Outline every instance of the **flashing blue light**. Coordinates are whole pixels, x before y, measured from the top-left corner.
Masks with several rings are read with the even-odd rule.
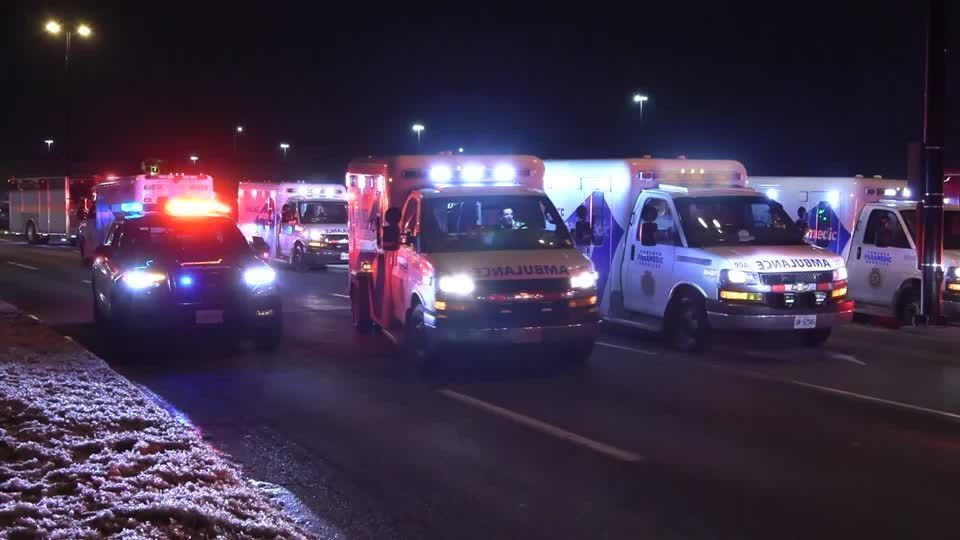
[[[188,287],[193,285],[194,281],[193,277],[189,275],[184,275],[179,277],[179,284],[183,286],[187,286]]]
[[[136,213],[143,212],[143,204],[139,202],[125,202],[120,205],[121,212],[128,213]]]

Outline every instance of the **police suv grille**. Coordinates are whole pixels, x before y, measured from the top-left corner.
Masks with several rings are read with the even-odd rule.
[[[832,271],[820,271],[818,272],[799,272],[777,273],[761,273],[760,276],[762,284],[771,285],[801,283],[822,283],[832,281]]]
[[[533,293],[560,292],[570,289],[570,282],[569,278],[549,278],[547,279],[496,280],[481,280],[476,282],[476,292],[478,296],[484,296],[492,294],[507,294],[524,292]]]
[[[186,268],[177,272],[172,284],[177,301],[181,303],[221,303],[233,297],[239,285],[238,276],[233,270],[221,268],[215,269],[206,269]],[[181,285],[180,276],[190,276],[193,282],[189,285]]]

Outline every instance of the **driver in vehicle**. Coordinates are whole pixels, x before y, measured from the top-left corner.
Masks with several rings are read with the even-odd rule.
[[[501,221],[501,225],[506,229],[518,229],[525,228],[525,223],[519,221],[514,219],[514,213],[512,208],[505,208],[502,210]]]

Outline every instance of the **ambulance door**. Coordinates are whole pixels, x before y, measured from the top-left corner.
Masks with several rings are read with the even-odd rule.
[[[877,306],[890,306],[896,292],[904,280],[912,276],[916,267],[916,254],[915,249],[897,212],[886,208],[875,208],[870,211],[865,223],[859,223],[847,265],[849,277],[849,291],[854,301]]]
[[[417,248],[417,236],[419,232],[419,219],[421,200],[415,195],[411,195],[406,202],[402,211],[400,225],[400,245],[396,255],[396,264],[393,270],[393,284],[395,317],[400,321],[406,321],[406,310],[410,307],[409,302],[414,292],[414,283],[419,280],[419,256]]]
[[[676,213],[670,201],[664,198],[656,197],[645,198],[641,195],[635,207],[629,230],[621,271],[625,308],[630,311],[648,315],[661,316],[674,284],[673,268],[676,246],[680,244]],[[640,238],[640,226],[641,222],[652,222],[657,224],[656,246],[642,246]]]
[[[296,237],[296,228],[299,227],[299,222],[297,204],[295,200],[288,200],[281,209],[281,218],[278,230],[278,255],[282,257],[290,256],[293,243]]]

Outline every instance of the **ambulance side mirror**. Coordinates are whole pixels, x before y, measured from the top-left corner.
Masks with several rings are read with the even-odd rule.
[[[656,245],[656,234],[658,230],[658,225],[654,222],[642,222],[639,226],[639,237],[641,245],[649,247]]]

